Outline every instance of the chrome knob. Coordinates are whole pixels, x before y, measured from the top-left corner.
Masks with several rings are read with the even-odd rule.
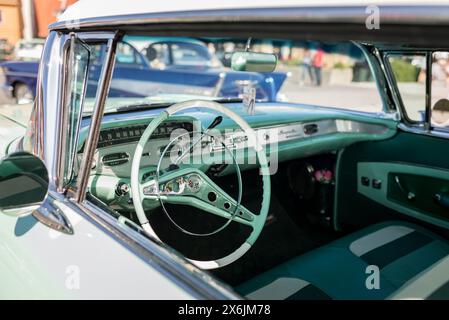
[[[121,197],[129,193],[130,189],[130,186],[126,183],[121,182],[121,183],[118,184],[115,192],[117,196]]]

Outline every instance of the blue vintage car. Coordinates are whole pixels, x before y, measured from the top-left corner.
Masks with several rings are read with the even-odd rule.
[[[171,93],[198,94],[218,97],[222,96],[238,98],[242,93],[244,87],[250,83],[257,87],[257,99],[264,101],[275,101],[278,93],[288,74],[282,73],[252,73],[236,72],[222,67],[220,62],[209,53],[206,46],[201,42],[194,39],[176,38],[159,38],[149,41],[145,38],[129,37],[129,42],[144,44],[145,48],[140,52],[125,39],[118,45],[117,60],[117,66],[114,72],[111,88],[111,97],[141,97],[152,96],[158,92]],[[27,103],[33,101],[36,94],[36,85],[39,62],[12,61],[0,63],[0,71],[3,81],[0,86],[6,96],[12,97],[20,104]],[[98,63],[103,59],[105,52],[93,52],[93,62],[90,74],[90,82],[87,88],[87,96],[92,98],[96,87],[94,83],[99,80],[102,64]]]

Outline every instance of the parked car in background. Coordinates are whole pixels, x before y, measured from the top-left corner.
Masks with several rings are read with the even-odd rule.
[[[128,37],[127,41],[131,44],[145,56],[152,67],[162,69],[195,69],[222,68],[223,66],[217,57],[211,53],[205,43],[199,40],[189,38],[175,37],[171,38],[163,37],[159,38],[149,37]]]
[[[180,39],[168,40],[160,39],[150,41],[145,37],[139,40],[134,37],[126,37],[118,44],[117,55],[117,66],[114,71],[110,92],[110,97],[137,97],[142,98],[154,95],[159,92],[182,94],[196,94],[205,92],[210,96],[241,97],[244,87],[250,83],[256,88],[256,99],[266,101],[276,101],[278,93],[288,74],[282,72],[270,73],[262,73],[236,72],[229,69],[223,69],[219,61],[208,52],[206,46],[196,39],[184,40]],[[8,96],[12,97],[20,104],[28,103],[35,98],[38,67],[38,61],[33,62],[25,61],[11,61],[0,64],[1,81],[0,88]],[[95,84],[99,79],[102,66],[102,61],[106,53],[102,51],[97,51],[93,53],[93,62],[87,92],[87,98],[95,94]],[[130,43],[144,43],[143,49],[147,57]]]
[[[8,43],[7,39],[0,39],[0,61],[3,61],[8,60],[11,58],[11,54],[13,49],[11,45]]]
[[[9,98],[13,98],[17,103],[22,104],[31,103],[34,99],[35,95],[37,75],[39,66],[39,62],[19,61],[8,61],[6,62],[0,63],[0,89],[3,95]]]

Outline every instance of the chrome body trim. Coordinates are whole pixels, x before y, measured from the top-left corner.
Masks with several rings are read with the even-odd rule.
[[[40,222],[50,228],[61,232],[70,235],[74,235],[74,229],[72,225],[64,213],[64,206],[60,200],[56,200],[57,195],[50,193],[44,202],[41,207],[34,211],[32,215]]]
[[[66,139],[69,114],[69,98],[70,94],[67,89],[68,85],[70,81],[69,76],[69,69],[72,69],[68,66],[71,43],[70,45],[70,36],[65,36],[62,48],[63,56],[61,75],[62,85],[58,102],[60,106],[58,115],[56,119],[59,124],[58,137],[59,142],[56,146],[57,154],[57,158],[56,192],[64,192],[64,185],[65,165],[64,156],[67,151]]]
[[[5,75],[8,76],[14,76],[25,77],[36,78],[36,73],[28,72],[10,71],[5,71]]]
[[[416,125],[414,126],[406,124],[402,122],[398,124],[398,129],[405,132],[411,133],[428,136],[440,138],[449,139],[449,131],[439,130],[428,130],[426,126],[424,124],[420,125]]]
[[[63,63],[64,45],[68,36],[55,32],[51,32],[48,38],[43,52],[42,61],[46,61],[46,63],[41,63],[39,69],[36,99],[31,123],[35,125],[34,136],[31,141],[34,154],[40,157],[44,162],[48,170],[49,176],[49,189],[56,191],[59,184],[59,166],[61,154],[56,151],[61,142],[60,138],[61,122],[61,112],[63,77]],[[32,130],[32,127],[27,130]]]

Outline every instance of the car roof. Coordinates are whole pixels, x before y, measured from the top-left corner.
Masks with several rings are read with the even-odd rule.
[[[123,16],[162,13],[167,14],[176,19],[176,13],[196,11],[202,12],[218,10],[237,9],[256,9],[277,8],[300,7],[304,8],[309,7],[313,8],[326,7],[330,8],[349,7],[365,7],[374,4],[367,1],[364,5],[361,1],[349,0],[279,0],[275,1],[269,0],[231,0],[223,1],[197,0],[193,1],[175,0],[160,2],[136,0],[128,0],[126,3],[122,0],[80,0],[65,10],[65,12],[59,16],[58,22],[72,23],[79,20],[88,19]],[[434,0],[430,1],[414,0],[377,0],[373,3],[379,6],[413,6],[448,5],[447,0]]]

